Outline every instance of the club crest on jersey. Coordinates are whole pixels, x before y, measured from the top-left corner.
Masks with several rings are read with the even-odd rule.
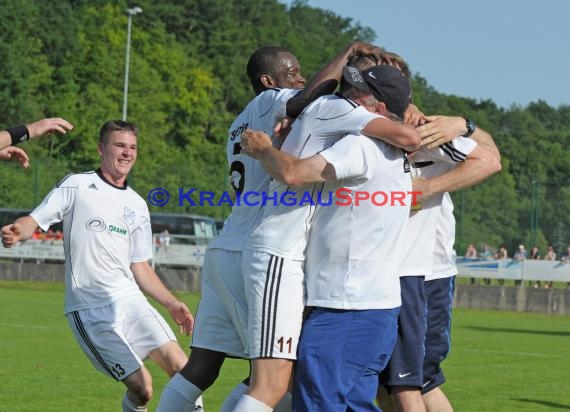
[[[126,207],[125,206],[123,217],[129,226],[130,226],[134,225],[136,217],[136,212]]]

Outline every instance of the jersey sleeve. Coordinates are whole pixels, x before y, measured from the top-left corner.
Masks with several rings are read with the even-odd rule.
[[[319,153],[325,160],[335,168],[336,179],[340,179],[357,177],[365,175],[367,170],[367,164],[366,160],[364,140],[368,138],[362,136],[352,135],[348,135],[337,142],[329,148]]]
[[[324,135],[332,134],[336,135],[351,134],[360,134],[363,128],[371,121],[375,119],[384,117],[369,111],[361,106],[351,106],[349,102],[343,99],[340,99],[324,105],[324,110],[320,110],[318,117],[322,129],[318,131]]]
[[[151,223],[148,211],[146,213],[138,217],[138,224],[134,229],[132,233],[130,245],[130,259],[131,263],[134,263],[147,261],[153,257],[153,245]]]
[[[78,188],[78,184],[73,177],[68,177],[61,182],[58,186],[51,190],[43,200],[40,205],[35,208],[30,214],[43,231],[47,231],[52,224],[60,222],[63,220],[63,216],[69,211],[73,204]]]
[[[422,148],[413,158],[414,162],[429,161],[441,161],[452,164],[464,162],[470,153],[474,150],[477,145],[476,141],[470,138],[462,137],[463,136],[453,139],[453,140],[442,145],[436,149],[426,149]]]

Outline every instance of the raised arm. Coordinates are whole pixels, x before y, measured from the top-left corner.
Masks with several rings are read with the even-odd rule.
[[[410,152],[418,150],[421,144],[421,139],[419,134],[413,126],[406,124],[379,117],[368,122],[366,126],[362,129],[361,134],[374,138],[382,140],[396,147],[398,147]]]
[[[29,215],[17,219],[14,223],[4,226],[0,231],[2,238],[2,243],[5,248],[9,248],[15,246],[18,242],[30,239],[35,231],[37,230],[38,226],[37,222]]]
[[[451,170],[438,176],[426,179],[414,179],[413,184],[413,190],[418,191],[422,193],[418,200],[426,199],[437,193],[452,192],[469,187],[482,181],[501,170],[501,164],[499,159],[492,152],[480,145],[477,145],[463,163]]]
[[[248,129],[241,136],[242,153],[246,154],[259,160],[264,168],[271,177],[285,184],[292,186],[298,186],[306,183],[319,182],[335,179],[336,175],[334,167],[328,163],[323,157],[317,154],[304,159],[299,159],[277,149],[272,145],[270,137],[262,131],[255,131]]]
[[[153,298],[166,308],[174,320],[180,327],[180,331],[186,335],[188,335],[192,332],[194,321],[193,315],[185,304],[177,299],[164,285],[147,261],[131,263],[131,270],[139,287],[147,294]]]
[[[5,130],[0,131],[0,150],[11,145],[15,145],[24,141],[37,138],[50,133],[57,132],[64,134],[73,129],[73,125],[64,119],[60,118],[47,118],[26,125],[22,125],[11,127]]]
[[[387,63],[388,58],[379,47],[367,43],[359,42],[353,42],[336,56],[313,77],[301,92],[287,102],[287,115],[294,118],[298,117],[304,108],[317,98],[321,96],[333,93],[337,87],[342,76],[342,70],[350,58],[356,55],[361,55],[370,56],[375,62],[375,64]]]

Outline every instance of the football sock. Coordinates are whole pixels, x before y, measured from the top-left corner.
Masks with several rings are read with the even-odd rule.
[[[157,410],[157,412],[194,412],[197,399],[201,396],[201,390],[178,373],[172,377],[163,390]]]
[[[233,412],[234,408],[238,402],[240,400],[241,396],[245,394],[249,387],[245,383],[241,382],[237,385],[236,385],[232,391],[224,401],[220,410],[220,412]]]
[[[123,412],[147,412],[147,408],[145,404],[145,406],[137,406],[129,400],[129,399],[126,393],[125,394],[122,401],[122,408]]]
[[[234,412],[272,412],[273,410],[271,407],[256,399],[248,395],[243,395],[238,402],[235,407]]]

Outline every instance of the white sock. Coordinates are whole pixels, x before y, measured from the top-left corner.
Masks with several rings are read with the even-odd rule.
[[[196,401],[201,395],[201,390],[177,372],[170,380],[165,387],[162,393],[157,410],[157,412],[193,412],[194,410]]]
[[[286,393],[283,397],[275,407],[273,412],[291,412],[292,410],[292,395],[290,392],[286,392]]]
[[[244,383],[242,382],[235,386],[231,393],[227,396],[223,403],[221,407],[220,412],[232,412],[237,404],[241,397],[241,396],[245,394],[249,387]]]
[[[122,401],[122,406],[123,412],[147,412],[146,404],[145,406],[138,406],[132,403],[128,398],[126,392],[125,394]]]
[[[242,395],[242,396],[234,408],[234,412],[272,412],[273,410],[271,407],[256,399],[248,395]]]

